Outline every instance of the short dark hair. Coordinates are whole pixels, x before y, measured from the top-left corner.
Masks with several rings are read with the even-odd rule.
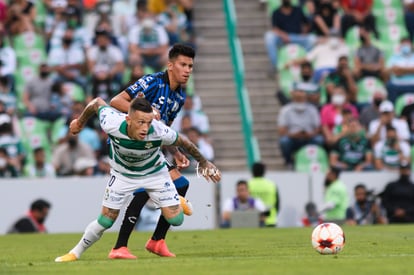
[[[366,186],[362,183],[357,184],[354,188],[354,192],[355,191],[358,189],[362,189],[367,190]]]
[[[51,208],[51,204],[47,201],[43,199],[37,199],[32,203],[30,208],[32,211],[35,210],[41,211],[45,209],[46,207],[47,209]]]
[[[246,180],[242,179],[240,180],[238,180],[236,184],[237,187],[241,185],[246,185],[247,187],[248,183]]]
[[[300,66],[302,69],[307,67],[311,69],[313,69],[313,66],[311,62],[307,61],[303,62]]]
[[[42,147],[37,147],[33,149],[33,154],[35,155],[40,152],[43,152],[44,150],[44,148]]]
[[[334,175],[335,173],[336,178],[339,178],[340,172],[341,174],[341,169],[337,167],[333,166],[330,167],[330,173],[331,171]]]
[[[253,177],[263,177],[265,173],[266,169],[265,165],[264,164],[260,162],[257,162],[252,165],[252,171]]]
[[[176,58],[180,55],[182,55],[194,59],[195,55],[195,51],[192,47],[182,44],[176,43],[178,44],[174,44],[172,48],[170,49],[168,57],[169,57],[169,60],[172,60]]]
[[[135,97],[137,98],[133,99],[130,105],[130,110],[133,111],[141,111],[147,113],[151,113],[153,110],[151,105],[147,99],[140,97]]]

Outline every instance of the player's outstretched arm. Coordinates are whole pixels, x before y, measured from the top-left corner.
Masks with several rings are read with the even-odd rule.
[[[198,161],[199,165],[200,173],[203,176],[208,180],[206,181],[212,181],[215,183],[219,182],[221,179],[221,173],[220,171],[214,164],[210,162],[203,156],[195,145],[185,137],[183,135],[179,134],[177,139],[175,143],[173,145],[179,146],[180,147],[187,151],[194,159]]]
[[[112,98],[109,105],[120,111],[126,113],[128,112],[131,100],[131,99],[129,95],[126,91],[123,91],[119,93],[114,97]]]
[[[103,106],[107,106],[106,102],[102,99],[98,97],[89,102],[89,104],[85,107],[80,116],[76,119],[72,120],[69,127],[72,134],[78,134],[83,128],[88,120],[95,114],[97,114],[99,107]]]

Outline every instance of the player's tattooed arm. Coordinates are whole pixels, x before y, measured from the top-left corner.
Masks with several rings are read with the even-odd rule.
[[[88,103],[88,104],[84,109],[81,114],[78,118],[73,120],[70,124],[70,132],[73,134],[78,134],[83,128],[86,123],[92,116],[96,114],[101,106],[107,106],[106,102],[102,99],[98,97]]]
[[[198,160],[197,174],[201,174],[204,177],[209,181],[212,180],[215,184],[221,180],[221,173],[219,169],[212,163],[205,158],[194,144],[185,137],[181,135],[179,135],[174,145],[178,146],[182,148],[188,152],[197,162]]]
[[[195,145],[189,140],[185,137],[181,135],[179,135],[174,145],[178,146],[182,148],[188,153],[196,160],[201,163],[206,163],[207,161]]]

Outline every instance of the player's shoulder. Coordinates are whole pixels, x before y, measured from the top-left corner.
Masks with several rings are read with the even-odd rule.
[[[108,105],[103,106],[99,107],[98,114],[100,118],[101,122],[103,120],[109,120],[114,121],[112,120],[117,120],[117,118],[121,119],[125,119],[126,114],[121,112],[118,110]]]

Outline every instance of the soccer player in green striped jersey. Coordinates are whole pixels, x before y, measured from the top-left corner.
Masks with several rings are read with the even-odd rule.
[[[160,146],[167,145],[180,146],[199,162],[200,168],[208,173],[203,174],[207,180],[216,183],[221,180],[221,173],[213,164],[204,158],[193,143],[161,122],[154,119],[154,114],[150,103],[145,99],[137,97],[131,103],[127,115],[107,105],[105,101],[100,98],[93,99],[86,107],[78,119],[74,119],[70,125],[71,134],[77,134],[82,130],[88,119],[96,113],[98,114],[101,127],[108,135],[110,139],[110,154],[111,176],[105,189],[101,213],[98,218],[88,225],[79,243],[68,253],[55,259],[56,262],[68,262],[75,261],[80,258],[83,252],[100,239],[105,230],[112,226],[119,214],[121,208],[127,198],[137,189],[144,188],[155,204],[161,208],[161,212],[170,225],[178,226],[182,224],[184,217],[179,196],[169,174],[164,157]]]

